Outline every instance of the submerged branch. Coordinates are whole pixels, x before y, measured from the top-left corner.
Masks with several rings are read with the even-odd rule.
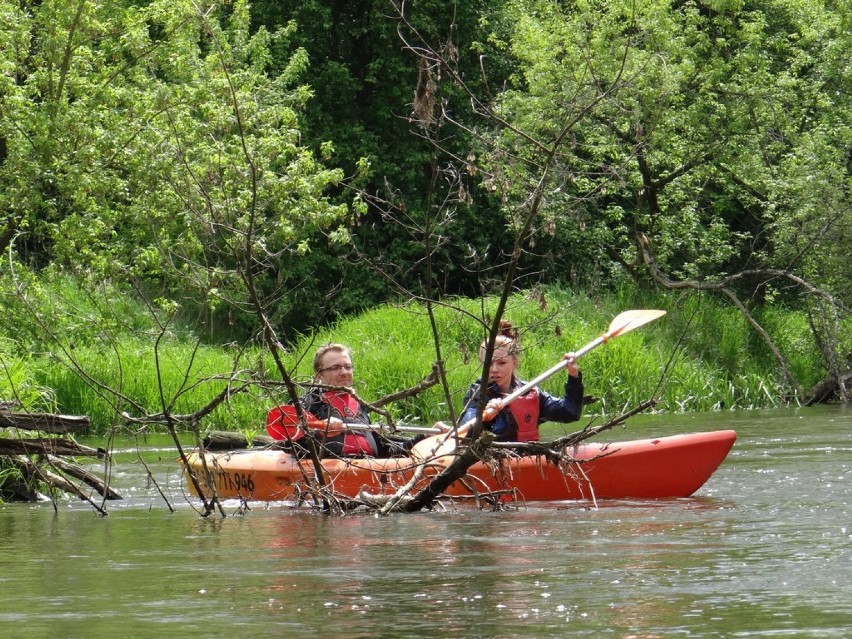
[[[494,439],[494,434],[489,431],[485,431],[460,454],[457,458],[410,501],[398,509],[402,512],[417,512],[425,508],[431,507],[439,496],[454,482],[463,477],[471,466],[485,456]]]

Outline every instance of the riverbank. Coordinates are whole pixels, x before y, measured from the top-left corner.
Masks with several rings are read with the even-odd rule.
[[[136,417],[155,414],[190,415],[227,389],[240,390],[198,421],[201,430],[240,430],[250,435],[262,431],[267,407],[287,400],[271,357],[255,344],[201,344],[189,324],[157,324],[150,310],[127,297],[108,305],[80,293],[57,298],[48,331],[43,322],[8,325],[0,345],[6,375],[0,385],[1,397],[18,399],[23,409],[89,416],[93,436],[117,427],[130,433],[163,430],[156,424],[129,423],[121,414]],[[574,350],[603,333],[614,316],[628,308],[661,308],[666,316],[592,352],[581,361],[587,392],[599,399],[587,407],[588,414],[615,414],[653,396],[660,412],[674,412],[766,408],[797,401],[783,382],[774,356],[737,311],[707,296],[642,294],[631,291],[591,297],[555,289],[520,292],[511,298],[504,316],[520,329],[523,351],[519,373],[528,379],[551,367],[565,352]],[[356,391],[368,402],[415,385],[430,374],[437,352],[429,319],[421,304],[381,306],[291,341],[282,358],[296,382],[309,382],[311,356],[317,345],[333,341],[352,346],[356,368]],[[481,373],[476,350],[484,335],[482,319],[492,315],[497,300],[448,300],[435,309],[435,321],[454,411],[459,409],[463,392]],[[803,389],[817,383],[825,373],[811,343],[807,319],[801,312],[768,306],[758,315],[785,356]],[[397,422],[429,423],[450,417],[449,402],[439,386],[386,407]],[[554,378],[543,384],[548,391],[560,393],[561,380]]]

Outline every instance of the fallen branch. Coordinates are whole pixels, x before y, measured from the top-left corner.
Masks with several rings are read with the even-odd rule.
[[[466,448],[461,454],[410,501],[404,504],[398,509],[402,512],[417,512],[425,508],[430,508],[435,501],[451,484],[465,476],[468,469],[475,463],[484,457],[494,439],[494,434],[489,431],[485,431]]]
[[[83,446],[72,440],[57,438],[33,438],[29,439],[17,438],[0,438],[0,455],[30,455],[79,456],[104,458],[106,451],[100,448],[94,448]]]
[[[106,511],[86,494],[75,484],[62,475],[51,471],[39,465],[25,456],[10,457],[11,463],[16,466],[25,478],[39,481],[51,488],[60,490],[66,493],[71,494],[88,503],[101,515],[106,515]]]
[[[15,428],[32,431],[39,431],[51,434],[64,434],[84,432],[90,425],[89,417],[55,414],[20,412],[14,412],[6,406],[0,405],[0,427]]]
[[[57,468],[67,475],[80,480],[91,487],[108,500],[120,500],[124,498],[111,488],[97,476],[76,465],[67,462],[54,456],[48,458],[51,465]]]
[[[74,483],[73,479],[79,480],[107,499],[122,499],[121,495],[114,491],[103,481],[83,468],[60,457],[83,457],[104,458],[108,454],[104,449],[84,446],[68,438],[57,437],[17,438],[0,438],[0,452],[4,467],[17,471],[0,478],[0,489],[7,498],[35,501],[44,496],[37,489],[41,484],[52,490],[58,490],[78,497],[88,502],[101,514],[106,514],[103,508],[97,504]],[[50,418],[60,417],[67,420],[68,416],[25,414],[32,418],[29,424],[50,424]],[[84,418],[72,418],[76,424],[88,420]],[[10,413],[0,409],[0,413]]]

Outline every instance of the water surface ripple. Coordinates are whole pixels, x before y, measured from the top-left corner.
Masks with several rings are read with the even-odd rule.
[[[21,639],[49,638],[275,637],[372,638],[689,637],[852,637],[852,563],[850,559],[850,470],[852,466],[852,411],[820,407],[762,412],[640,417],[610,437],[614,440],[727,428],[737,429],[740,438],[725,463],[694,498],[663,501],[535,504],[510,512],[482,512],[465,505],[447,511],[413,515],[328,517],[277,505],[257,505],[245,515],[202,520],[186,502],[172,452],[152,440],[145,459],[177,507],[170,513],[131,449],[117,456],[116,487],[129,497],[103,519],[79,502],[63,502],[57,514],[50,504],[0,506],[0,626],[5,636]]]

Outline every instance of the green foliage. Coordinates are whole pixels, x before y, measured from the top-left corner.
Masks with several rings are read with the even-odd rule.
[[[485,161],[489,173],[504,176],[499,186],[506,193],[508,216],[540,180],[538,167],[564,125],[569,131],[557,150],[558,168],[550,174],[544,217],[586,246],[593,261],[601,260],[601,245],[626,266],[635,264],[637,232],[649,237],[658,265],[674,278],[709,279],[746,267],[792,267],[813,281],[848,293],[849,267],[836,259],[848,241],[848,153],[850,134],[849,66],[840,48],[849,46],[848,14],[829,5],[781,0],[717,3],[710,9],[700,3],[556,3],[533,0],[519,0],[499,5],[513,28],[495,33],[518,60],[518,71],[493,104],[512,127],[482,126],[483,136],[494,144]]]
[[[392,6],[365,2],[215,2],[205,15],[191,1],[156,2],[3,2],[0,41],[0,244],[36,267],[52,265],[115,279],[132,279],[151,296],[177,305],[187,318],[201,315],[213,339],[254,334],[240,278],[250,271],[285,335],[357,312],[393,294],[365,261],[351,262],[347,233],[363,257],[379,260],[408,291],[477,296],[494,290],[490,279],[512,245],[515,217],[536,183],[542,154],[566,125],[542,210],[521,265],[522,286],[532,287],[534,278],[590,290],[619,287],[628,277],[642,280],[634,239],[640,232],[651,240],[658,265],[675,278],[715,279],[745,266],[787,266],[845,300],[850,299],[848,198],[850,129],[849,14],[845,7],[792,0],[717,2],[556,3],[537,0],[405,3],[407,26],[392,18]],[[442,52],[476,99],[506,122],[478,118],[459,82],[433,64],[437,101],[463,128],[423,129],[411,115],[421,62],[399,41],[400,32],[414,44],[414,29]],[[370,205],[350,212],[343,176],[354,177]],[[440,228],[431,276],[421,265],[429,225]],[[386,198],[389,218],[381,216],[375,198]]]
[[[0,356],[4,371],[0,400],[18,399],[24,409],[91,416],[94,434],[105,434],[112,428],[151,431],[163,426],[126,426],[122,411],[136,417],[165,411],[184,415],[199,410],[224,388],[251,382],[249,390],[234,396],[201,422],[202,429],[262,431],[266,410],[275,403],[288,400],[281,391],[262,390],[272,370],[268,355],[256,348],[213,347],[200,344],[191,327],[181,325],[166,312],[148,308],[132,296],[104,284],[99,288],[64,277],[29,282],[25,290],[4,288],[3,307],[38,309],[36,316],[20,311],[0,333]],[[627,289],[594,299],[557,289],[546,288],[513,295],[505,315],[521,332],[522,354],[519,374],[527,380],[550,368],[566,352],[577,349],[607,330],[612,317],[629,308],[664,308],[668,315],[594,350],[581,361],[587,392],[600,398],[586,413],[611,415],[655,396],[662,411],[760,408],[784,402],[776,364],[761,342],[755,342],[742,318],[715,298],[694,295],[660,296]],[[420,304],[385,305],[344,319],[332,327],[301,337],[287,354],[286,363],[296,382],[310,382],[312,353],[320,345],[331,341],[347,343],[353,350],[357,391],[368,402],[415,385],[428,375],[437,356],[426,311]],[[477,353],[497,304],[493,297],[480,300],[456,299],[434,308],[454,411],[458,411],[465,391],[482,373]],[[817,382],[825,373],[810,344],[808,320],[801,312],[779,309],[761,318],[804,383]],[[386,406],[397,421],[425,423],[449,419],[450,412],[440,388],[434,387],[423,394]],[[550,393],[561,393],[562,376],[556,375],[542,385]]]
[[[342,172],[324,167],[301,141],[299,116],[311,92],[299,83],[309,64],[305,51],[289,45],[294,27],[249,32],[249,3],[241,1],[214,6],[204,14],[192,1],[156,1],[145,3],[25,3],[14,9],[4,2],[6,36],[0,48],[2,110],[0,114],[0,249],[11,248],[35,267],[53,266],[136,283],[154,297],[166,297],[190,314],[202,310],[212,317],[223,304],[245,304],[244,278],[249,271],[271,295],[278,286],[278,256],[309,253],[312,239],[321,231],[334,234],[348,207],[329,200],[325,190],[341,181]],[[272,50],[289,57],[272,60]]]
[[[543,281],[548,304],[517,295],[507,315],[525,329],[522,374],[530,376],[549,366],[553,357],[592,338],[619,309],[646,304],[670,309],[669,320],[588,355],[587,383],[609,412],[655,393],[659,370],[681,344],[659,393],[665,410],[759,406],[783,394],[771,353],[738,312],[704,296],[656,297],[643,287],[649,281],[638,243],[645,237],[658,267],[671,278],[711,282],[744,268],[783,268],[823,288],[848,307],[850,296],[849,154],[852,132],[849,11],[844,7],[793,0],[578,2],[519,0],[497,3],[406,2],[408,26],[387,18],[391,6],[365,2],[216,2],[204,14],[190,1],[107,2],[0,2],[0,248],[5,256],[2,284],[4,389],[30,406],[85,407],[103,428],[132,402],[83,399],[92,383],[75,387],[66,367],[79,358],[98,382],[130,387],[145,410],[156,412],[182,392],[186,371],[198,381],[213,371],[255,369],[256,362],[195,346],[240,338],[251,355],[261,306],[296,358],[331,336],[355,346],[364,392],[374,398],[422,380],[436,356],[420,306],[374,307],[379,300],[428,296],[463,310],[437,309],[455,401],[479,373],[475,355],[519,221],[539,183],[545,196],[513,284],[526,290]],[[831,335],[842,358],[850,349],[848,318],[828,316],[816,295],[805,299],[782,283],[741,278],[736,289],[782,350],[795,377],[808,386],[826,373],[812,334]],[[436,101],[461,127],[428,128],[411,115],[422,62],[398,40],[417,31],[446,56],[443,68],[430,58]],[[397,409],[399,416],[427,420],[447,416],[435,389]],[[158,339],[168,392],[160,398],[151,356]],[[213,379],[187,405],[222,386]],[[147,371],[137,387],[126,371]]]

